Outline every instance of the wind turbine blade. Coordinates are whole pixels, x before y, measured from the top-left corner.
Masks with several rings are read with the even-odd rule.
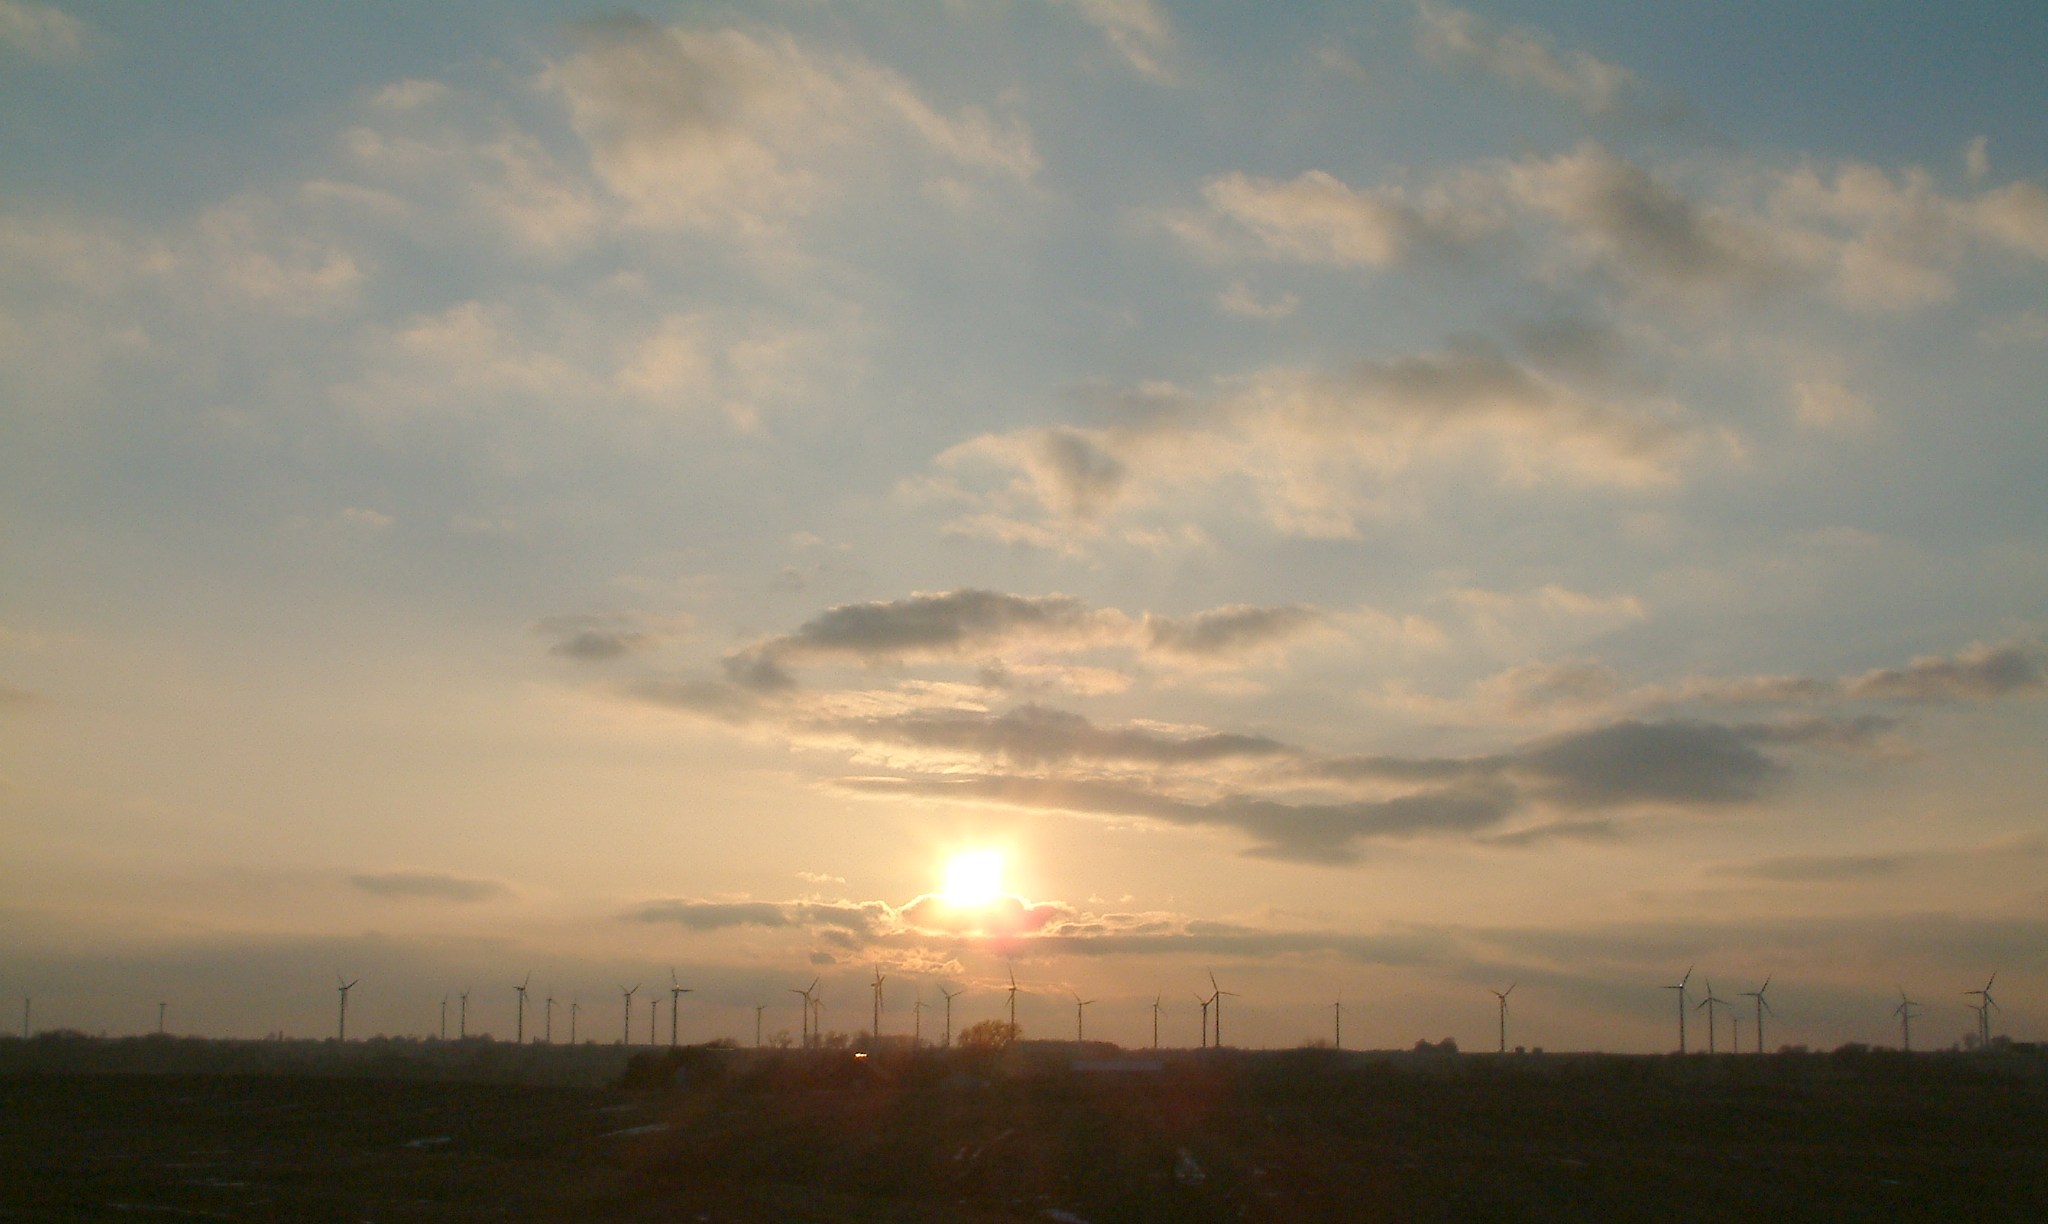
[[[1218,990],[1220,993],[1220,987],[1219,987],[1212,971],[1207,971],[1207,974],[1212,985],[1212,989]]]

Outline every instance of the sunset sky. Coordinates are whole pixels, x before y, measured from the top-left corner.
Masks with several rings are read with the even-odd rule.
[[[2048,10],[2033,0],[1776,4],[1391,0],[1325,6],[1140,0],[772,0],[732,4],[0,2],[0,1001],[34,997],[34,1027],[176,1032],[331,1034],[336,973],[355,978],[350,1034],[435,1032],[442,998],[470,988],[470,1029],[510,1036],[519,979],[614,1039],[621,986],[685,984],[684,1039],[799,1028],[792,989],[821,976],[826,1029],[864,1029],[873,967],[889,975],[885,1031],[957,988],[956,1025],[996,1016],[1013,966],[1026,1036],[1070,1036],[1079,991],[1092,1037],[1148,1045],[1155,994],[1168,1044],[1193,1045],[1210,970],[1226,989],[1231,1044],[1285,1046],[1328,1035],[1341,996],[1346,1046],[1494,1045],[1496,991],[1516,982],[1509,1043],[1644,1052],[1676,1047],[1672,981],[1734,1000],[1772,974],[1769,1044],[1896,1043],[1899,988],[1923,1004],[1914,1043],[1946,1046],[1975,1025],[1963,994],[1998,972],[1994,1032],[2048,1035]],[[960,852],[1001,875],[994,903],[938,897]]]

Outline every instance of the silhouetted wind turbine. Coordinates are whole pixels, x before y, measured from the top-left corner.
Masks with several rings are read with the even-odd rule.
[[[621,986],[623,1001],[623,1013],[622,1046],[630,1046],[630,1024],[632,1013],[632,998],[641,986],[637,984],[629,989]]]
[[[671,1048],[677,1047],[678,1043],[679,1024],[678,1019],[680,994],[691,993],[694,989],[680,987],[674,968],[671,968]]]
[[[1086,1006],[1092,1004],[1095,1000],[1082,1000],[1077,993],[1073,993],[1077,1008],[1077,1043],[1084,1041],[1083,1013]]]
[[[945,1002],[945,1047],[950,1049],[952,1029],[952,1000],[964,991],[963,990],[947,991],[942,987],[941,992]]]
[[[348,993],[360,980],[344,982],[338,973],[337,978],[339,996],[338,1041],[345,1041],[345,1024]]]
[[[880,972],[878,964],[874,968],[874,979],[871,985],[873,996],[873,1017],[871,1029],[871,1036],[878,1040],[880,1036],[879,1024],[883,997],[883,984],[886,979]]]
[[[1223,992],[1217,984],[1212,971],[1207,971],[1214,991],[1212,996],[1215,1006],[1214,1037],[1216,1048],[1222,1048],[1221,1031],[1221,1017],[1222,1007],[1220,1001],[1222,997],[1238,997],[1235,992]]]
[[[1911,1053],[1910,1032],[1910,1024],[1914,1014],[1913,1008],[1919,1006],[1916,1001],[1910,1000],[1901,985],[1899,989],[1900,1003],[1893,1011],[1902,1021],[1902,1046],[1904,1052]]]
[[[1159,1030],[1159,1020],[1160,1014],[1163,1009],[1163,991],[1155,996],[1155,1001],[1151,1008],[1152,1014],[1152,1046],[1156,1051],[1160,1045]]]
[[[1213,996],[1205,998],[1195,991],[1192,995],[1201,1006],[1201,1035],[1199,1048],[1204,1049],[1208,1048],[1209,1040],[1209,1012],[1211,1004],[1215,1001]]]
[[[1506,1047],[1505,1029],[1509,1006],[1507,999],[1518,983],[1512,983],[1506,991],[1489,991],[1496,995],[1498,1001],[1499,1019],[1499,1045],[1498,1052],[1504,1055]]]
[[[1988,1052],[1990,1048],[1990,1038],[1989,1011],[1997,1005],[1991,993],[1991,987],[1995,982],[1995,971],[1983,989],[1961,992],[1967,996],[1974,995],[1980,998],[1980,1003],[1971,1005],[1979,1012],[1979,1049]]]
[[[1340,996],[1333,1004],[1334,1021],[1333,1048],[1342,1050],[1341,1032],[1342,1000]]]
[[[753,1006],[756,1013],[756,1035],[755,1048],[760,1048],[762,1044],[763,1014],[767,1005],[763,1004],[757,1004]]]
[[[555,1001],[550,993],[544,1001],[544,1044],[552,1045],[552,1013]]]
[[[802,1027],[802,1047],[808,1049],[813,1045],[812,1016],[811,1011],[813,998],[819,979],[815,979],[809,988],[789,988],[790,992],[799,994],[802,1000],[802,1013],[800,1022]]]
[[[1772,976],[1768,974],[1763,984],[1755,992],[1743,992],[1744,997],[1753,997],[1756,1002],[1756,1019],[1755,1034],[1756,1052],[1760,1054],[1765,1051],[1763,1018],[1766,1011],[1770,1010],[1765,994]]]
[[[517,995],[517,1015],[515,1035],[515,1044],[523,1044],[523,1020],[531,974],[530,970],[521,983],[514,988]]]
[[[467,1001],[470,992],[468,987],[459,994],[458,1039],[466,1039],[466,1023]]]
[[[1009,1039],[1014,1043],[1018,1033],[1016,1021],[1016,997],[1019,989],[1015,977],[1013,964],[1009,968],[1008,1007]]]
[[[1686,1030],[1686,998],[1685,993],[1693,967],[1689,967],[1679,983],[1662,987],[1677,991],[1680,1046],[1679,1052],[1684,1055],[1687,1051]]]
[[[1718,999],[1713,993],[1710,979],[1707,979],[1707,996],[1696,1006],[1708,1009],[1710,1054],[1716,1053],[1715,1040],[1716,1036],[1715,1013],[1713,1009],[1717,1006],[1727,1006],[1726,1001]]]
[[[444,995],[440,1005],[440,1019],[439,1036],[440,1040],[445,1041],[446,1035],[446,1025],[448,1002],[448,996]]]
[[[576,1044],[577,1019],[580,1008],[580,1004],[573,996],[570,1008],[570,1025],[569,1042],[572,1046]]]
[[[658,997],[650,997],[650,1018],[648,1028],[648,1033],[650,1046],[655,1044],[658,1021]]]

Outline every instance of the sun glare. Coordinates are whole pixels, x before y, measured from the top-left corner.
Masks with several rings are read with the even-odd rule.
[[[960,909],[986,906],[1001,895],[1003,861],[1000,853],[992,850],[977,850],[958,853],[947,864],[943,896],[948,903]]]

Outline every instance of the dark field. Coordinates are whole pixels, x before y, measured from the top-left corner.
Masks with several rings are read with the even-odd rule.
[[[1867,1054],[1705,1058],[1378,1056],[1309,1051],[1171,1055],[1158,1072],[1075,1073],[1057,1050],[999,1058],[814,1055],[687,1050],[682,1085],[648,1090],[367,1074],[359,1058],[338,1074],[14,1072],[0,1076],[0,1220],[242,1220],[373,1221],[1006,1220],[2048,1220],[2048,1059]],[[527,1052],[500,1047],[525,1075]],[[638,1068],[666,1080],[669,1064]]]

